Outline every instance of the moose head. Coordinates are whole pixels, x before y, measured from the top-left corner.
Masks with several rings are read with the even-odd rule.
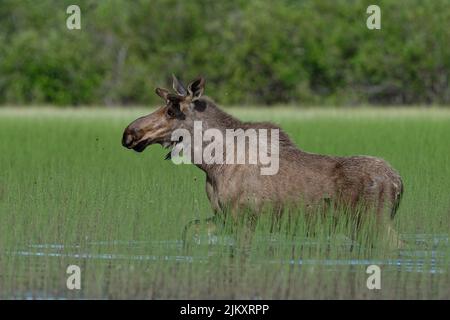
[[[146,147],[152,144],[159,144],[166,148],[173,148],[179,141],[171,141],[172,132],[177,129],[186,129],[190,130],[193,126],[194,121],[200,118],[199,113],[203,112],[206,107],[207,103],[201,98],[204,92],[205,80],[201,77],[191,82],[186,89],[178,79],[173,74],[173,88],[176,93],[170,93],[167,89],[161,88],[156,88],[155,93],[164,100],[165,104],[152,113],[137,119],[127,126],[123,134],[122,145],[127,148],[140,152],[144,151]]]

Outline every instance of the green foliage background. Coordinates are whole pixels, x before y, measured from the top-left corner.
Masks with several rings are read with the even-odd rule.
[[[450,1],[395,0],[375,1],[382,9],[382,30],[367,30],[367,6],[374,3],[368,0],[279,0],[275,1],[245,0],[212,1],[140,0],[131,1],[119,0],[63,0],[32,1],[1,0],[0,8],[0,104],[115,105],[150,104],[158,102],[153,90],[156,85],[169,86],[172,72],[185,81],[201,74],[207,78],[207,93],[222,104],[314,104],[318,105],[399,104],[450,104],[449,72],[450,68]],[[66,25],[66,7],[77,3],[81,9],[82,30],[67,30]]]

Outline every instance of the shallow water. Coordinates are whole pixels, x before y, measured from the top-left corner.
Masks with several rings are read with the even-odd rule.
[[[17,249],[1,254],[5,256],[11,256],[16,259],[33,259],[24,261],[27,264],[31,263],[35,266],[35,270],[43,275],[48,274],[49,261],[68,258],[80,261],[101,261],[112,262],[117,261],[119,266],[121,262],[132,261],[142,261],[146,263],[167,262],[173,262],[185,264],[205,264],[216,260],[216,255],[228,252],[236,256],[240,254],[249,257],[248,263],[255,266],[268,265],[290,265],[308,269],[320,266],[324,270],[337,274],[345,268],[346,272],[355,273],[370,265],[376,265],[382,267],[384,272],[401,272],[421,274],[441,275],[450,272],[449,259],[449,236],[445,234],[434,235],[428,234],[404,234],[400,237],[409,244],[403,249],[395,250],[384,259],[374,258],[353,258],[349,259],[335,258],[289,258],[285,255],[265,255],[258,253],[251,255],[253,249],[237,248],[232,237],[202,237],[195,239],[191,246],[207,250],[185,250],[182,240],[138,241],[95,241],[79,244],[39,243],[24,245]],[[277,239],[277,235],[253,238],[255,246],[266,248],[271,246],[278,248],[285,246],[289,248],[294,245],[298,247],[300,242],[303,248],[325,248],[330,245],[331,241],[336,245],[336,238],[321,242],[310,238],[294,238],[288,241]],[[50,294],[39,289],[22,292],[19,296],[10,296],[14,299],[54,299],[83,298],[84,296],[69,297],[64,293]],[[344,237],[338,239],[338,246],[344,253],[348,253],[352,243],[351,239]],[[355,248],[365,250],[353,244]]]
[[[190,263],[203,263],[213,259],[215,249],[219,250],[225,246],[230,248],[234,247],[233,239],[229,237],[215,238],[204,238],[196,239],[196,246],[207,245],[209,248],[208,255],[198,256],[187,255],[183,248],[183,241],[179,240],[144,241],[124,241],[118,240],[110,242],[104,241],[90,242],[82,246],[75,244],[31,244],[20,249],[5,253],[9,255],[24,257],[34,257],[57,258],[65,257],[78,259],[97,260],[107,260],[111,261],[119,260],[160,261],[172,261]],[[254,263],[265,264],[317,265],[332,267],[366,265],[376,265],[390,267],[394,270],[399,269],[403,271],[414,272],[444,273],[449,266],[444,263],[449,247],[449,236],[445,234],[438,235],[422,234],[403,234],[402,239],[408,242],[413,249],[403,249],[397,251],[397,258],[393,259],[291,259],[284,260],[259,259]],[[310,239],[279,242],[275,236],[254,239],[260,244],[287,246],[300,243],[305,246],[327,245]],[[95,253],[111,246],[118,248],[120,253],[111,253],[107,252]],[[341,244],[342,248],[349,248],[352,244],[351,240],[344,238]],[[160,252],[165,249],[172,254],[152,254],[152,250]],[[145,251],[149,254],[134,254],[133,251]]]

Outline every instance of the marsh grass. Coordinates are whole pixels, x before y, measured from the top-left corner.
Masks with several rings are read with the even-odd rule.
[[[332,215],[318,217],[313,225],[300,215],[291,217],[284,215],[274,228],[270,215],[264,214],[254,223],[251,238],[245,223],[237,227],[229,220],[211,236],[202,231],[187,249],[181,242],[182,229],[190,220],[210,217],[211,211],[204,189],[204,174],[193,166],[173,164],[163,160],[165,151],[154,145],[141,155],[131,152],[120,145],[122,130],[128,123],[149,110],[89,110],[13,109],[0,109],[0,298],[167,298],[171,299],[228,298],[260,299],[337,298],[383,299],[388,298],[450,298],[449,259],[450,177],[450,112],[445,110],[399,109],[338,110],[252,109],[231,109],[232,113],[245,120],[271,120],[277,122],[302,149],[313,152],[341,155],[368,154],[383,157],[399,170],[404,180],[406,191],[394,224],[407,245],[401,249],[392,248],[383,236],[374,231],[373,220],[363,224],[353,242],[351,236],[353,228],[347,219],[335,220]],[[66,267],[72,264],[80,265],[82,272],[82,290],[72,292],[66,288]],[[382,268],[382,290],[367,290],[366,267],[375,263]]]

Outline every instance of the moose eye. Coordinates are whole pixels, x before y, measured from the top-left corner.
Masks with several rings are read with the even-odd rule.
[[[170,107],[167,112],[167,115],[172,118],[174,118],[176,115],[174,111],[174,109],[173,111]]]

